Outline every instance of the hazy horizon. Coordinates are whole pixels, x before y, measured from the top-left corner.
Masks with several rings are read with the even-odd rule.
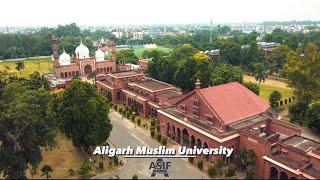
[[[259,23],[267,21],[320,21],[320,0],[270,0],[266,1],[258,0],[245,0],[239,1],[225,0],[221,1],[191,0],[180,1],[166,0],[155,0],[151,1],[145,0],[137,0],[105,1],[101,0],[79,1],[71,1],[55,0],[54,2],[31,0],[26,1],[16,0],[6,0],[1,3],[3,8],[0,12],[0,26],[56,26],[59,24],[66,24],[75,23],[81,26],[97,26],[120,25],[136,25],[173,24],[209,24],[211,16],[214,24],[247,23]]]

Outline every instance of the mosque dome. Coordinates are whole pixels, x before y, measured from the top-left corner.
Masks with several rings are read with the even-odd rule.
[[[59,56],[59,64],[62,65],[69,65],[71,63],[71,59],[70,55],[68,55],[65,51],[64,49],[63,53]]]
[[[98,48],[98,49],[95,53],[96,62],[97,61],[103,61],[105,57],[105,53],[100,50],[100,48]]]
[[[77,58],[80,59],[84,59],[89,58],[89,49],[82,43],[82,39],[80,45],[76,48],[75,53]]]

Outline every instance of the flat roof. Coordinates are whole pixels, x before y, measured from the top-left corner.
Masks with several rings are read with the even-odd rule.
[[[109,75],[113,77],[119,78],[129,76],[139,75],[143,75],[143,74],[136,71],[124,71],[122,72],[118,72],[110,74]]]
[[[166,83],[161,82],[153,79],[149,79],[144,81],[133,83],[136,85],[149,90],[154,91],[160,90],[168,88],[173,87],[173,86]]]
[[[297,149],[305,152],[309,152],[311,150],[315,148],[320,148],[320,142],[315,141],[298,135],[294,135],[296,136],[293,136],[283,140],[283,143],[287,145]]]
[[[164,91],[159,93],[158,96],[161,97],[168,99],[174,97],[182,96],[182,94],[176,91],[172,90],[167,90],[169,91]]]

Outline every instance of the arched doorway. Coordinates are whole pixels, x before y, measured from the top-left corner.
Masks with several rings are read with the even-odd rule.
[[[167,123],[167,137],[171,137],[171,134],[170,125],[171,124]]]
[[[190,146],[190,147],[194,147],[196,142],[195,143],[195,138],[192,134],[191,139],[190,143],[191,141]]]
[[[278,172],[276,168],[272,167],[270,169],[269,179],[278,179]]]
[[[173,137],[171,137],[173,141],[175,141],[175,137],[176,133],[175,130],[175,126],[173,124],[171,128],[172,130],[172,134],[171,132],[172,136]]]
[[[196,148],[201,148],[202,147],[202,143],[199,137],[197,140],[196,146],[198,147]]]
[[[181,138],[181,133],[179,128],[177,128],[177,132],[176,141],[179,145]]]
[[[209,159],[209,155],[203,155],[204,158],[207,162]],[[205,142],[204,141],[203,148],[208,148],[208,144]]]
[[[279,179],[288,179],[288,175],[284,172],[280,172],[280,176]]]
[[[189,134],[187,130],[188,129],[183,129],[182,132],[182,144],[183,146],[187,146],[188,148],[189,144]]]
[[[90,74],[88,73],[92,72],[92,67],[90,65],[86,65],[84,68],[84,73],[86,74]]]

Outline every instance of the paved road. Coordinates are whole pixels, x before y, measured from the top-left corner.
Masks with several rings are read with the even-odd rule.
[[[126,119],[122,119],[118,113],[114,112],[110,112],[109,116],[113,124],[113,129],[110,136],[109,141],[118,147],[125,147],[130,146],[134,148],[138,146],[159,147],[160,145],[157,141],[151,138],[148,132],[139,128],[134,126],[130,121]],[[151,179],[151,171],[149,171],[149,166],[151,162],[155,162],[157,160],[154,158],[126,158],[125,161],[125,165],[119,170],[105,175],[101,175],[93,177],[98,179],[101,178],[108,179],[113,176],[118,175],[122,179],[124,178],[131,179],[134,174],[137,174],[139,179],[144,178]],[[166,160],[171,162],[171,166],[169,169],[169,175],[168,179],[175,178],[180,179],[184,179],[189,178],[194,179],[209,178],[205,172],[200,171],[195,167],[189,164],[187,159],[174,158],[166,159]],[[162,174],[157,174],[155,178],[161,178],[159,179],[167,178]]]

